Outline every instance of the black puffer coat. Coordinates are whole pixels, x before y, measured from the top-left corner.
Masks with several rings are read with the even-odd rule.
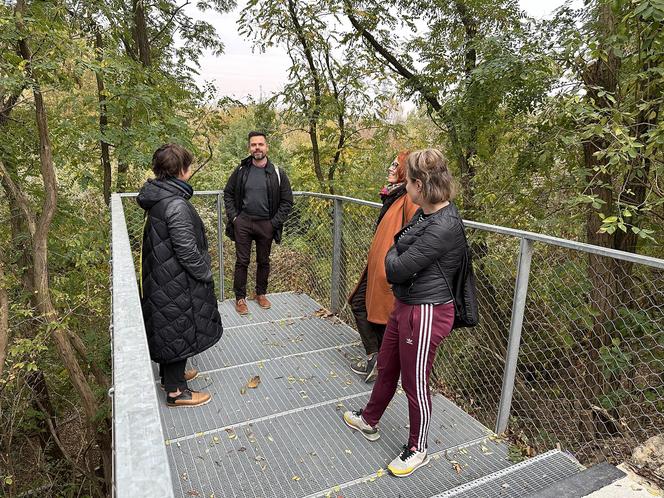
[[[142,188],[138,197],[138,203],[147,213],[142,249],[142,306],[149,347],[152,360],[159,363],[168,363],[181,360],[200,353],[212,346],[220,339],[223,329],[215,295],[207,240],[201,219],[189,200],[192,192],[174,180],[149,180]]]
[[[392,284],[395,297],[407,304],[438,304],[452,301],[452,295],[441,272],[442,271],[451,285],[462,261],[466,247],[462,221],[455,205],[451,203],[416,224],[423,210],[419,209],[408,224],[395,235],[395,243],[387,253],[385,261],[388,282]]]

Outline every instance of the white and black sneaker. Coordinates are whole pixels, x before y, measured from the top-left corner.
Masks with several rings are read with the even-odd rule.
[[[369,441],[375,441],[380,438],[380,435],[377,428],[371,426],[365,422],[362,416],[362,410],[357,411],[346,411],[343,415],[344,422],[351,428],[358,431]]]
[[[410,475],[419,468],[429,463],[429,458],[426,451],[420,452],[409,448],[408,445],[404,445],[403,450],[400,455],[395,458],[388,466],[388,471],[396,477],[406,477]]]

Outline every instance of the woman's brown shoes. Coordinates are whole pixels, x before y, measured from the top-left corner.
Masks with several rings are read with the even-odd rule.
[[[197,391],[193,391],[189,389],[184,389],[180,395],[173,397],[167,394],[166,397],[168,407],[195,406],[201,406],[207,403],[211,400],[211,395],[208,393]]]

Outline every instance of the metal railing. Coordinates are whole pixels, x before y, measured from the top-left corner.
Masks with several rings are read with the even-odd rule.
[[[455,331],[438,350],[433,379],[446,395],[499,434],[506,431],[519,443],[540,452],[558,446],[573,452],[584,462],[599,460],[620,461],[627,457],[634,446],[664,429],[664,260],[623,252],[524,231],[466,221],[478,282],[481,322],[476,328]],[[293,291],[306,293],[327,306],[349,324],[355,324],[346,300],[366,265],[366,256],[374,231],[378,203],[318,193],[296,192],[294,209],[284,228],[283,244],[273,247],[269,292]],[[198,192],[193,200],[208,230],[210,245],[220,298],[225,298],[233,276],[234,244],[223,236],[223,205],[220,191]],[[126,210],[130,239],[136,258],[141,237],[142,212],[133,202],[127,202]],[[256,268],[249,268],[250,281]]]
[[[114,194],[111,201],[112,233],[112,320],[111,331],[113,386],[109,393],[112,398],[113,442],[113,495],[119,497],[173,497],[171,477],[159,412],[155,380],[150,359],[138,291],[134,262],[132,256],[122,202],[118,194]]]

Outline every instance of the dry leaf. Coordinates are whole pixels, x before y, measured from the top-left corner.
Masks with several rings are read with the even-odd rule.
[[[294,481],[298,481],[302,479],[298,476],[296,475],[292,477],[293,482]]]
[[[261,382],[260,376],[256,375],[257,376],[254,376],[250,379],[249,380],[246,386],[248,388],[254,389],[258,387],[258,386]]]
[[[191,490],[187,492],[187,495],[192,496],[199,496],[199,493],[195,490]]]
[[[458,463],[454,462],[453,465],[453,467],[456,473],[459,474],[461,473],[462,469],[461,465]]]

